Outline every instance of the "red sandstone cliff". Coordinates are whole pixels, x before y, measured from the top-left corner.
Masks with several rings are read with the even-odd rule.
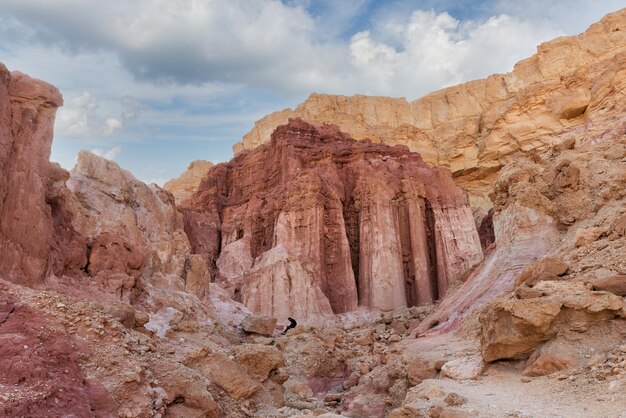
[[[43,278],[48,266],[53,230],[51,211],[45,200],[46,185],[54,119],[56,110],[63,102],[59,91],[54,87],[41,81],[35,80],[19,72],[10,73],[0,62],[0,263],[0,277],[8,278],[19,283],[30,285],[40,282]]]
[[[270,144],[237,156],[231,162],[218,165],[209,170],[195,194],[182,204],[186,229],[194,251],[204,256],[222,282],[252,310],[273,315],[306,317],[316,314],[341,313],[354,310],[359,306],[382,309],[428,304],[442,297],[449,284],[482,258],[482,250],[465,192],[455,185],[448,171],[427,166],[418,155],[401,146],[392,147],[354,140],[331,125],[312,125],[297,118],[275,130]]]

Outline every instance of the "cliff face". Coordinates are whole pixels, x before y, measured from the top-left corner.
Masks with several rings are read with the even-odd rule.
[[[448,295],[429,319],[417,327],[417,334],[435,335],[457,329],[465,318],[484,304],[489,303],[481,312],[483,355],[486,361],[507,358],[525,358],[534,355],[528,366],[527,373],[546,374],[551,370],[538,368],[537,357],[545,360],[556,351],[570,350],[564,342],[572,332],[578,338],[590,338],[589,344],[594,345],[591,331],[605,327],[603,341],[612,338],[619,340],[619,333],[612,328],[617,322],[613,319],[626,316],[621,290],[626,282],[625,233],[626,212],[626,129],[623,106],[609,95],[605,95],[608,99],[598,106],[621,122],[607,125],[603,131],[569,131],[574,137],[557,138],[557,145],[510,163],[500,171],[492,193],[495,243],[487,252],[484,259],[467,277],[464,284],[452,295]],[[613,72],[613,78],[605,80],[605,85],[618,86],[623,97],[626,67],[616,70],[608,67],[607,72]]]
[[[449,168],[458,184],[468,191],[473,204],[490,207],[488,194],[500,168],[519,154],[548,148],[555,143],[554,138],[575,130],[598,132],[615,123],[599,103],[611,96],[615,102],[624,101],[612,75],[626,65],[626,9],[606,16],[581,35],[561,38],[540,45],[535,55],[518,63],[510,73],[496,75],[441,90],[410,102],[403,98],[397,99],[382,97],[313,94],[296,108],[273,113],[256,122],[255,126],[234,148],[235,153],[254,148],[269,141],[274,129],[293,117],[333,124],[356,139],[366,138],[389,145],[402,144],[419,153],[427,163]]]
[[[57,109],[63,102],[59,91],[50,85],[17,72],[10,73],[0,62],[0,266],[0,276],[28,285],[39,283],[43,278],[47,270],[53,231],[51,212],[45,198],[54,119]]]
[[[176,202],[179,203],[191,195],[197,188],[203,176],[214,164],[208,161],[202,160],[197,160],[191,162],[183,173],[178,177],[170,180],[164,184],[163,188],[168,191],[173,195]]]
[[[66,180],[67,190],[62,206],[71,216],[71,227],[86,238],[87,244],[88,264],[85,269],[90,276],[110,291],[124,295],[138,284],[136,279],[143,278],[141,287],[151,286],[157,289],[182,290],[194,291],[201,300],[207,296],[210,277],[203,264],[192,261],[189,242],[182,228],[182,215],[177,211],[172,194],[154,185],[148,186],[113,162],[83,150],[78,156],[77,163]]]
[[[418,155],[401,146],[392,147],[353,140],[333,126],[309,124],[301,120],[290,120],[288,124],[279,127],[268,144],[211,169],[194,195],[182,203],[186,230],[194,251],[204,256],[231,293],[254,311],[281,316],[295,315],[305,317],[320,313],[341,313],[354,310],[358,305],[389,310],[400,306],[429,304],[443,295],[449,284],[482,258],[482,250],[466,194],[455,185],[447,170],[428,167]]]

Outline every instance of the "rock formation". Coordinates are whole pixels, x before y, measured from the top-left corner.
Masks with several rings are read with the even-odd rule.
[[[82,150],[67,182],[67,187],[74,197],[68,204],[73,214],[72,226],[89,240],[89,263],[86,269],[89,274],[95,277],[101,272],[110,277],[113,271],[124,275],[114,282],[114,288],[119,282],[132,287],[137,278],[144,277],[148,283],[157,287],[184,290],[187,276],[204,276],[203,285],[194,284],[197,294],[201,297],[207,294],[210,279],[204,263],[192,262],[189,242],[182,228],[182,216],[176,209],[172,195],[155,185],[148,186],[134,178],[132,174],[122,169],[116,163]]]
[[[53,227],[50,208],[46,203],[46,190],[53,126],[56,110],[63,102],[59,91],[49,84],[33,79],[19,72],[10,73],[4,65],[0,64],[0,265],[0,276],[27,285],[41,283],[47,271],[53,232]]]
[[[534,58],[519,64],[512,73],[447,89],[408,105],[409,122],[392,99],[314,96],[299,108],[371,134],[372,141],[356,141],[334,126],[294,119],[278,128],[267,143],[239,153],[231,162],[196,171],[182,181],[204,178],[179,208],[173,195],[155,185],[145,185],[114,163],[83,151],[71,173],[48,161],[54,111],[63,101],[54,87],[0,67],[0,416],[171,417],[286,417],[541,416],[621,416],[626,400],[626,135],[626,82],[623,26],[625,10],[608,16],[582,35],[548,42]],[[400,142],[422,144],[426,160],[446,164],[480,204],[489,188],[489,209],[469,206],[468,197],[445,168],[432,168]],[[287,315],[298,318],[298,326],[282,336],[279,331]]]
[[[206,173],[214,164],[208,161],[202,160],[197,160],[191,162],[183,173],[179,177],[169,180],[164,184],[163,188],[171,193],[174,197],[176,203],[179,203],[191,195],[197,188],[202,178]]]
[[[251,152],[240,154],[230,162],[213,167],[203,180],[195,194],[182,204],[186,229],[194,252],[205,256],[221,281],[253,311],[281,317],[292,316],[304,318],[316,315],[353,311],[358,305],[379,309],[392,309],[400,306],[429,304],[442,297],[449,284],[482,258],[482,249],[465,193],[456,186],[446,170],[428,167],[419,156],[401,146],[391,147],[353,140],[333,126],[309,124],[301,120],[291,120],[273,133],[271,143]]]
[[[511,73],[495,75],[444,89],[410,102],[403,98],[397,99],[356,95],[351,97],[314,94],[296,108],[273,113],[256,122],[255,126],[234,148],[235,153],[254,148],[269,141],[273,130],[293,117],[333,124],[356,139],[366,138],[389,145],[404,144],[412,151],[419,152],[427,163],[449,168],[458,184],[467,190],[474,205],[490,206],[488,194],[500,168],[520,153],[549,148],[558,137],[575,130],[602,132],[607,111],[597,105],[609,88],[616,99],[622,95],[617,81],[606,74],[606,67],[623,68],[626,50],[626,9],[606,16],[580,35],[559,38],[540,45],[535,55],[516,64]]]

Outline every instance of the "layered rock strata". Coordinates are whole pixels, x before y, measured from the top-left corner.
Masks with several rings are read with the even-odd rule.
[[[194,252],[206,257],[216,274],[234,296],[254,311],[271,315],[307,317],[320,314],[349,312],[361,306],[379,309],[390,309],[400,306],[429,304],[441,297],[451,282],[482,258],[482,249],[465,192],[455,185],[447,170],[428,167],[418,155],[401,146],[392,147],[354,140],[333,126],[312,124],[296,119],[276,129],[270,143],[254,151],[240,154],[230,162],[212,167],[194,194],[182,204],[186,229]]]
[[[296,108],[273,113],[257,121],[253,129],[234,148],[235,154],[270,141],[273,129],[294,117],[334,124],[357,140],[365,138],[390,145],[402,144],[421,154],[426,162],[449,168],[458,183],[468,191],[474,204],[489,207],[488,194],[500,168],[521,153],[549,148],[556,137],[574,129],[600,132],[604,129],[606,112],[595,105],[605,92],[597,87],[611,82],[605,75],[605,68],[620,64],[623,69],[626,50],[626,8],[605,17],[580,35],[558,38],[539,46],[536,54],[516,64],[511,73],[495,75],[444,89],[410,102],[403,98],[398,99],[357,95],[350,97],[320,94],[313,94]],[[621,96],[621,90],[612,85],[612,95]]]

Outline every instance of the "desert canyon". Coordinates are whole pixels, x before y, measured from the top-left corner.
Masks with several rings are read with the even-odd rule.
[[[185,173],[161,186],[143,183],[118,164],[83,150],[71,171],[49,161],[56,113],[64,100],[56,87],[0,65],[0,400],[0,416],[13,417],[442,417],[626,417],[626,8],[603,17],[581,35],[562,37],[540,45],[535,55],[518,63],[511,72],[450,87],[410,102],[402,98],[313,94],[296,108],[279,111],[260,119],[234,148],[235,157],[222,164],[194,160]],[[281,334],[289,316],[298,320],[296,328]]]

